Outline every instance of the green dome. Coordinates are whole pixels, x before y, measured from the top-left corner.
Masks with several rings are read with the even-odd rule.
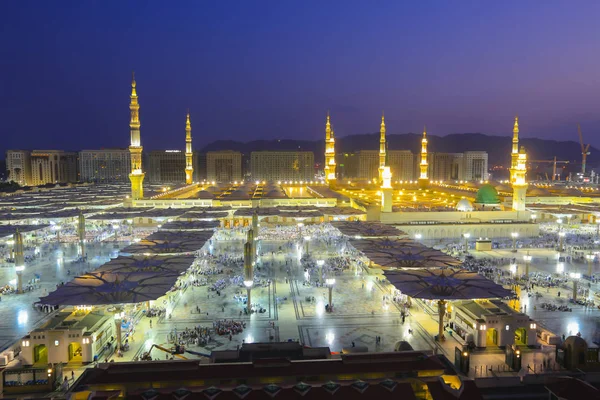
[[[481,186],[477,193],[475,202],[479,204],[499,204],[500,202],[497,190],[490,184],[485,184]]]

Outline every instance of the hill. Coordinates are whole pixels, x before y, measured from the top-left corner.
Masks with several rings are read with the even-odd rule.
[[[489,165],[508,165],[510,158],[511,144],[511,136],[496,136],[477,133],[463,133],[444,136],[428,135],[429,146],[427,151],[449,153],[471,151],[486,151],[489,156]],[[221,140],[213,142],[204,147],[201,151],[235,150],[244,153],[263,150],[276,151],[298,150],[311,151],[315,152],[315,162],[323,162],[324,140],[313,141],[285,139],[286,140],[262,140],[243,142]],[[548,160],[556,156],[558,160],[568,160],[574,163],[581,163],[581,151],[579,143],[572,141],[561,141],[533,138],[522,138],[519,143],[527,149],[529,159],[536,160]],[[336,138],[336,152],[341,153],[362,150],[379,150],[379,133],[364,134],[352,135]],[[414,153],[420,152],[421,134],[409,133],[405,134],[387,134],[388,148],[394,150],[410,150]],[[587,162],[592,166],[597,166],[594,155],[599,154],[599,149],[590,147],[591,155]]]

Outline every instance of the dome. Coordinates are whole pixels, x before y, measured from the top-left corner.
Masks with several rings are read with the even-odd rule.
[[[480,187],[477,193],[475,202],[479,204],[499,204],[500,202],[497,190],[490,184],[485,184]]]
[[[535,187],[526,193],[529,196],[549,196],[551,195],[549,191],[548,190],[544,188]]]
[[[469,200],[465,199],[461,199],[457,204],[456,206],[456,210],[459,211],[473,211],[473,206],[471,202]]]

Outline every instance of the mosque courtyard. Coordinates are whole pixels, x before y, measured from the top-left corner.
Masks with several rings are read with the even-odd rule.
[[[255,312],[249,315],[245,312],[246,289],[234,278],[242,273],[245,236],[242,230],[218,230],[211,243],[201,253],[196,276],[199,285],[190,284],[151,303],[153,309],[165,309],[161,317],[145,318],[143,308],[136,310],[130,330],[128,350],[120,357],[108,354],[105,358],[116,362],[140,359],[155,344],[169,349],[176,341],[197,354],[186,353],[185,358],[197,358],[216,350],[236,350],[242,343],[261,342],[298,341],[310,347],[328,346],[334,352],[356,348],[375,352],[393,351],[398,342],[406,341],[416,350],[440,352],[451,358],[455,347],[464,345],[464,341],[455,335],[448,335],[445,342],[434,341],[438,326],[438,312],[419,301],[413,301],[411,308],[404,308],[403,303],[393,301],[393,289],[378,269],[370,269],[359,263],[349,254],[347,242],[339,236],[330,236],[335,229],[315,228],[307,248],[303,236],[285,228],[264,228],[265,239],[260,240],[260,255],[255,268],[255,285],[252,289],[251,303]],[[523,273],[523,254],[531,255],[530,275],[567,276],[562,286],[536,289],[520,292],[520,308],[539,324],[559,336],[579,334],[590,343],[596,340],[598,308],[574,304],[568,301],[572,283],[568,278],[570,272],[586,273],[588,265],[574,260],[563,263],[563,273],[557,275],[556,249],[539,248],[530,243],[531,248],[519,248],[515,254],[509,246],[483,252],[470,249],[469,254],[475,260],[493,260],[495,270],[510,276],[515,261]],[[29,263],[23,277],[24,282],[32,282],[31,289],[23,294],[8,294],[1,297],[0,311],[7,322],[0,331],[0,342],[4,349],[54,316],[32,307],[33,303],[55,289],[57,285],[107,262],[132,242],[108,240],[87,245],[88,263],[76,263],[77,247],[74,243],[47,242],[41,249],[42,255]],[[472,374],[484,373],[483,365],[504,365],[504,354],[498,347],[473,351],[471,360]],[[329,288],[318,280],[314,266],[317,260],[324,260],[326,277],[336,279],[332,289],[333,311],[327,312]],[[554,355],[543,345],[541,349],[524,349],[524,362],[540,365],[544,359],[553,359]],[[229,321],[245,326],[240,333],[219,335],[215,329]],[[213,330],[208,341],[194,340],[189,333],[195,329]],[[7,263],[0,271],[0,280],[7,282],[14,279],[14,267]],[[588,298],[595,299],[600,287],[582,278],[580,286],[589,289]],[[572,311],[549,311],[540,306],[544,303],[568,306]],[[155,360],[172,356],[155,348],[148,354]],[[461,246],[460,241],[447,241],[446,246]],[[84,366],[75,363],[70,366],[76,370]],[[306,269],[313,273],[307,283]],[[407,313],[403,322],[403,309]]]

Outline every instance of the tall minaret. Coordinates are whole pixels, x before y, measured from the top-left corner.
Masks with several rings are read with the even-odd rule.
[[[191,126],[189,109],[188,109],[186,120],[186,129],[185,127],[186,135],[186,148],[185,152],[186,166],[185,170],[186,180],[186,184],[188,185],[192,184],[193,180],[193,165],[192,158],[193,160],[192,145]]]
[[[382,112],[380,131],[380,145],[379,158],[378,181],[380,184],[383,180],[383,172],[386,165],[386,132],[384,116]]]
[[[426,136],[426,127],[424,127],[422,142],[421,156],[420,163],[420,174],[418,182],[420,186],[427,186],[428,182],[429,182],[428,177],[428,159],[427,146],[428,142]]]
[[[515,116],[515,118],[513,130],[512,147],[511,158],[511,169],[515,169],[517,165],[518,160],[519,148],[519,131],[518,116]]]
[[[381,212],[392,212],[392,202],[393,193],[391,183],[392,175],[390,167],[388,162],[387,149],[386,150],[386,157],[384,163],[385,163],[382,174],[381,187]]]
[[[526,193],[528,185],[526,181],[526,171],[527,155],[524,147],[519,148],[519,134],[518,117],[515,117],[513,132],[510,173],[513,190],[513,200],[512,207],[513,211],[524,211],[526,204]]]
[[[336,173],[335,150],[335,141],[334,132],[332,128],[331,128],[329,111],[327,115],[326,126],[325,153],[325,163],[324,172],[326,181],[330,184],[336,182]]]
[[[136,83],[134,73],[132,79],[132,90],[130,98],[130,133],[131,143],[129,147],[131,160],[131,172],[129,176],[131,183],[131,198],[134,200],[143,199],[143,182],[145,175],[142,169],[142,149],[140,135],[139,107],[138,98],[136,91]]]

